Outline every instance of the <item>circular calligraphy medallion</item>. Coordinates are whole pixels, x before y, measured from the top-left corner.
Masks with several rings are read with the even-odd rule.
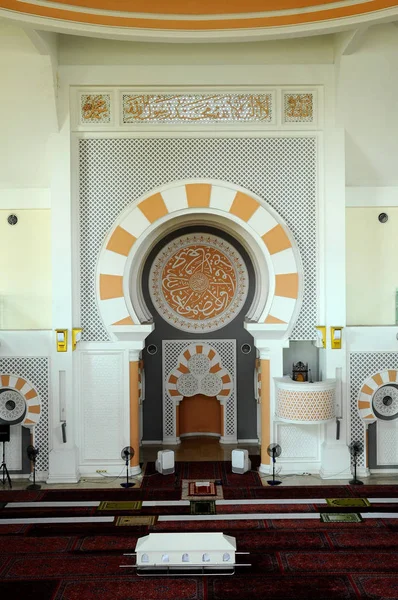
[[[248,291],[248,274],[243,259],[236,249],[223,239],[209,234],[197,233],[177,238],[164,247],[155,258],[150,271],[149,286],[152,301],[159,314],[169,323],[180,330],[192,332],[214,331],[223,327],[233,320],[243,307]]]

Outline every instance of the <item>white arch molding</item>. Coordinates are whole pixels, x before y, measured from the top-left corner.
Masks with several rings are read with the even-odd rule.
[[[135,335],[146,330],[148,335],[153,328],[148,325],[151,316],[144,302],[141,284],[143,267],[147,256],[159,239],[183,226],[195,224],[213,225],[229,233],[239,240],[248,253],[253,263],[255,274],[255,291],[253,303],[246,317],[247,322],[260,325],[265,338],[287,339],[295,324],[301,307],[303,288],[303,270],[298,246],[285,222],[265,201],[246,189],[227,182],[211,180],[185,180],[171,183],[152,191],[131,204],[122,212],[106,238],[99,256],[96,278],[97,304],[102,320],[112,339],[135,339]]]
[[[22,426],[30,430],[31,436],[31,443],[34,443],[35,426],[39,423],[42,410],[40,397],[37,390],[29,381],[22,377],[11,373],[2,373],[0,376],[0,390],[9,389],[19,394],[26,406],[26,413],[23,419],[20,423]]]
[[[237,439],[236,406],[236,401],[233,406],[234,420],[234,429],[231,436],[227,436],[227,416],[226,405],[229,400],[234,389],[234,373],[230,373],[223,365],[220,355],[213,346],[206,342],[196,341],[181,351],[172,370],[167,374],[165,387],[167,395],[171,402],[164,402],[163,413],[169,421],[169,425],[175,434],[170,440],[165,429],[165,418],[164,423],[163,439],[164,443],[170,442],[179,444],[180,440],[177,430],[177,412],[179,405],[184,398],[188,398],[198,393],[208,396],[216,397],[222,408],[222,434],[220,438],[220,442],[229,443],[231,438],[235,443]]]

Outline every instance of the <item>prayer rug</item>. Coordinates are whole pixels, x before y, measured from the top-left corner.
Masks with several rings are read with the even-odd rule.
[[[320,517],[323,523],[359,523],[363,521],[360,515],[356,513],[320,513]]]
[[[371,505],[368,499],[364,498],[326,498],[326,503],[327,501],[328,506],[334,507],[351,508],[362,507],[360,508],[366,507],[370,507]]]
[[[207,515],[216,514],[216,506],[214,501],[203,500],[199,501],[191,501],[191,515]]]
[[[212,482],[206,481],[208,482],[204,482],[198,481],[200,482],[190,482],[188,488],[188,492],[190,496],[215,496],[217,493],[215,484]]]
[[[136,515],[138,516],[122,516],[117,518],[115,524],[117,526],[150,526],[156,524],[157,516]]]
[[[190,493],[194,490],[193,486],[197,483],[201,482],[197,480],[187,480],[183,479],[181,482],[181,500],[193,500],[199,497],[204,500],[205,499],[210,499],[219,500],[223,499],[223,489],[222,485],[218,485],[215,481],[208,481],[211,485],[211,494],[205,493],[201,494]]]
[[[142,501],[118,501],[114,502],[110,501],[102,501],[98,507],[98,511],[119,511],[136,510],[140,510],[142,506]]]

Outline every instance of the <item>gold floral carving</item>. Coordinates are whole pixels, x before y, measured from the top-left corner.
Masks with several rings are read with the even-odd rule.
[[[110,122],[110,96],[106,94],[91,95],[83,94],[81,97],[81,117],[83,122],[88,123]]]
[[[306,94],[285,94],[285,121],[290,122],[309,122],[313,120],[313,93],[308,93]]]
[[[270,122],[272,118],[272,94],[225,94],[203,95],[139,95],[123,94],[123,123],[147,123],[154,122],[175,123],[200,122],[204,123],[223,122]]]
[[[152,300],[160,315],[176,327],[185,331],[200,330],[211,331],[222,327],[235,317],[242,307],[247,294],[248,282],[247,272],[243,260],[234,248],[220,238],[203,234],[195,235],[191,234],[172,243],[162,251],[155,260],[151,270],[150,281],[150,291]]]

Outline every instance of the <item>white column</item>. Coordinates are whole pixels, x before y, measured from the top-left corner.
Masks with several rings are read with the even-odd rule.
[[[324,299],[324,314],[320,318],[319,324],[327,326],[327,338],[326,349],[320,351],[320,370],[323,379],[336,377],[336,368],[341,369],[342,381],[342,397],[340,398],[342,414],[340,422],[340,439],[336,440],[336,422],[332,421],[324,426],[324,439],[321,449],[321,476],[325,477],[350,478],[350,460],[347,445],[349,433],[350,403],[346,382],[346,346],[345,331],[343,329],[342,350],[331,350],[330,326],[346,326],[345,232],[345,179],[344,130],[335,130],[325,133],[325,177],[324,200],[324,230],[320,237],[324,259],[324,289],[319,290]]]
[[[51,190],[52,239],[52,326],[53,330],[51,350],[51,389],[49,423],[50,445],[48,483],[65,482],[77,482],[80,478],[78,468],[78,456],[76,444],[76,407],[74,389],[71,338],[71,330],[74,325],[72,319],[72,209],[71,186],[71,153],[68,90],[64,90],[60,95],[61,113],[67,115],[59,133],[53,135],[49,145],[50,151],[53,158]],[[54,330],[58,328],[68,329],[68,352],[56,352],[56,335]],[[62,420],[66,420],[66,430],[67,440],[64,444],[62,437]]]
[[[270,340],[265,337],[267,335],[266,328],[263,324],[255,324],[249,323],[244,326],[254,338],[254,343],[257,349],[261,365],[261,460],[259,471],[265,473],[272,471],[272,465],[270,465],[270,458],[267,453],[267,448],[270,443],[277,442],[275,438],[276,433],[275,420],[275,388],[274,377],[283,377],[283,348],[289,347],[289,340]]]

